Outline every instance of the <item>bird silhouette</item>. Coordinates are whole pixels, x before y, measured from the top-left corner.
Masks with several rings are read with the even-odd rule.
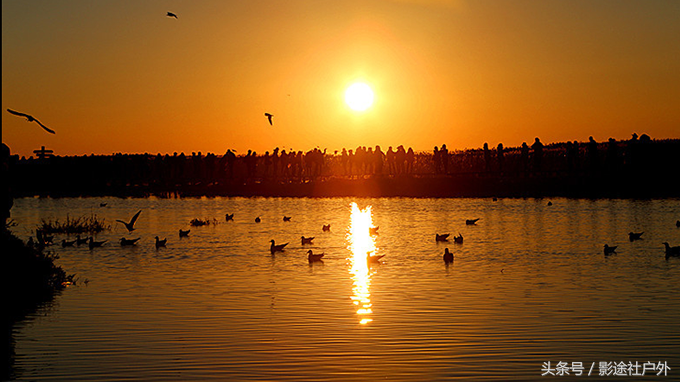
[[[436,242],[444,242],[448,241],[448,236],[449,238],[450,234],[441,234],[441,235],[436,233],[436,237],[435,238]]]
[[[61,244],[63,248],[68,247],[73,247],[75,245],[76,241],[76,240],[71,241],[67,241],[64,239]]]
[[[453,262],[454,261],[454,257],[452,253],[450,252],[448,248],[446,248],[443,257],[443,259],[446,264],[449,264]]]
[[[178,19],[177,15],[173,13],[168,11],[166,15],[168,17],[173,17],[177,19]]]
[[[269,113],[264,113],[264,114],[268,119],[270,125],[273,125],[272,119],[273,115]]]
[[[129,246],[136,245],[137,241],[141,240],[139,239],[141,238],[131,239],[121,238],[120,241],[120,245],[123,246]]]
[[[234,217],[234,213],[230,214],[225,214],[225,217],[226,221],[233,221]]]
[[[185,230],[179,229],[179,235],[180,239],[182,237],[188,237],[190,232],[190,230]]]
[[[378,233],[378,231],[379,227],[377,226],[373,227],[369,227],[369,234],[372,235],[377,235]]]
[[[255,220],[256,223],[260,223],[261,222],[261,218],[260,217],[256,217]]]
[[[83,238],[80,237],[80,235],[77,235],[76,238],[76,243],[78,246],[83,245],[88,243],[89,239],[89,237]]]
[[[325,225],[322,226],[322,231],[327,232],[329,232],[330,231],[331,225],[329,224]]]
[[[128,230],[130,232],[134,231],[134,225],[142,210],[139,210],[132,218],[129,223],[118,219],[116,221],[121,223],[125,225],[125,226]]]
[[[94,241],[92,237],[90,237],[89,240],[88,245],[90,249],[92,249],[96,247],[100,247],[108,240],[98,241]]]
[[[637,240],[641,240],[642,239],[641,237],[644,232],[635,233],[633,232],[629,232],[629,240],[632,242]]]
[[[160,247],[165,247],[167,242],[167,238],[160,240],[158,236],[155,236],[155,245],[157,249]]]
[[[616,253],[616,250],[617,246],[610,246],[607,244],[605,244],[604,247],[604,255],[606,256]]]
[[[302,245],[309,244],[313,244],[312,239],[313,241],[314,237],[307,237],[301,236],[301,243]]]
[[[270,250],[271,254],[275,254],[277,252],[283,252],[285,246],[289,244],[288,243],[277,245],[276,245],[274,240],[273,239],[269,242],[271,242]]]
[[[665,250],[666,254],[666,258],[673,256],[680,256],[680,246],[676,246],[672,247],[666,242],[664,242]]]
[[[291,221],[291,217],[287,216],[283,216],[283,221],[285,222],[289,222]]]
[[[475,219],[467,219],[466,221],[466,225],[474,225],[481,219],[479,218]]]
[[[41,122],[32,116],[27,114],[11,110],[12,109],[7,109],[8,112],[14,115],[15,115],[26,118],[28,122],[35,122],[39,124],[44,130],[52,134],[56,134],[56,132],[42,124]]]
[[[458,244],[462,244],[463,242],[463,238],[462,234],[459,233],[457,237],[456,235],[454,238],[454,242]]]
[[[310,264],[314,262],[319,262],[321,261],[323,256],[324,256],[324,253],[318,254],[313,254],[313,252],[312,250],[308,250],[307,255],[308,253],[308,260]]]
[[[367,255],[367,263],[380,263],[380,260],[386,255],[370,255],[370,252],[368,252]]]

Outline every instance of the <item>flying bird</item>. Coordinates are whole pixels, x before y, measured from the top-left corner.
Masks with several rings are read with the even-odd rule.
[[[173,13],[168,11],[166,15],[168,17],[173,17],[177,19],[178,19],[177,15]]]
[[[32,116],[27,114],[11,110],[12,109],[7,109],[8,112],[14,115],[15,115],[26,118],[28,122],[35,122],[39,124],[43,129],[52,134],[56,134],[55,131],[49,128],[44,125],[38,120]]]
[[[139,210],[132,218],[129,223],[126,222],[119,219],[115,220],[118,222],[119,222],[123,223],[130,233],[131,232],[134,230],[134,225],[142,210]]]
[[[272,119],[273,115],[269,113],[265,113],[263,114],[267,117],[270,124],[271,125],[273,125]]]

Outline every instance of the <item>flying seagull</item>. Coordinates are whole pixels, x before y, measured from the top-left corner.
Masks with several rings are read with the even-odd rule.
[[[129,223],[119,219],[115,220],[118,222],[123,223],[130,233],[131,232],[134,230],[134,225],[142,210],[139,210],[132,218]]]
[[[33,117],[33,116],[8,109],[7,110],[8,112],[15,115],[22,117],[26,117],[29,122],[35,122],[39,124],[43,129],[50,133],[55,134],[56,134],[55,131],[50,129],[44,125],[38,120]]]
[[[168,17],[173,17],[177,19],[178,19],[177,15],[173,13],[168,11],[166,15]]]
[[[270,124],[271,125],[273,125],[272,120],[273,115],[269,113],[265,113],[263,114],[267,117]]]

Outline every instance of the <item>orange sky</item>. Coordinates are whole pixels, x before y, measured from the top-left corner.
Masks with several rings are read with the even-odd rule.
[[[676,1],[560,1],[556,0],[512,1],[458,0],[306,1],[66,0],[60,1],[2,0],[2,139],[16,154],[29,155],[43,144],[60,155],[128,153],[225,152],[227,148],[262,153],[275,147],[307,150],[317,146],[334,150],[379,144],[384,148],[401,144],[425,151],[445,142],[450,149],[477,148],[487,142],[491,145],[517,146],[538,136],[545,142],[613,138],[626,140],[634,132],[658,138],[680,138],[680,3]],[[375,105],[361,114],[351,110],[343,102],[345,88],[358,79],[370,84],[375,92]],[[6,112],[7,108],[29,113],[57,132],[56,136]],[[274,113],[274,126],[269,125],[263,112]],[[176,13],[179,19],[165,17],[167,10]]]

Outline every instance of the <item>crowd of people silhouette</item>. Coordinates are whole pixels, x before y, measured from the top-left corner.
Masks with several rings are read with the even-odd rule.
[[[429,152],[417,152],[404,146],[390,147],[385,151],[380,146],[338,150],[332,153],[316,148],[306,152],[276,148],[261,155],[249,149],[243,156],[230,149],[222,155],[195,153],[189,155],[175,153],[171,155],[133,154],[75,156],[55,156],[44,158],[20,158],[16,155],[10,157],[10,172],[16,188],[27,193],[43,190],[58,193],[60,189],[99,186],[119,190],[128,187],[146,187],[150,189],[170,191],[174,188],[189,185],[214,185],[274,183],[297,183],[333,179],[400,178],[431,178],[461,175],[471,175],[482,178],[486,177],[509,178],[593,176],[600,174],[627,175],[658,169],[667,163],[678,162],[676,154],[680,146],[680,140],[652,140],[646,133],[639,137],[634,133],[630,140],[618,141],[611,138],[606,142],[597,142],[591,136],[587,142],[563,142],[544,145],[537,136],[530,147],[525,141],[520,147],[505,147],[501,142],[492,150],[486,142],[483,148],[449,151],[445,143]]]

